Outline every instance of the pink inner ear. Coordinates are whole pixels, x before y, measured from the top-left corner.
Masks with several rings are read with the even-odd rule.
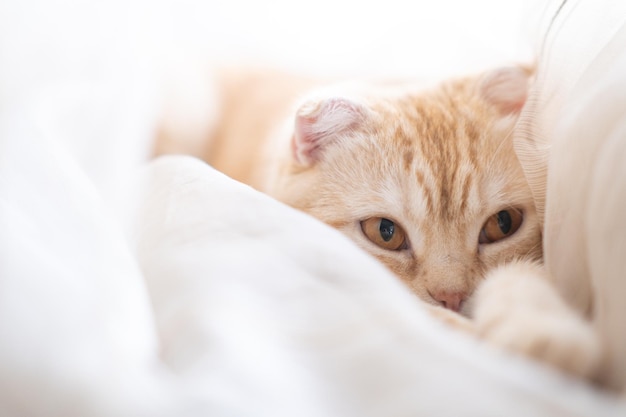
[[[519,113],[525,104],[528,94],[531,71],[520,67],[510,67],[496,70],[488,74],[483,81],[481,85],[481,94],[488,102],[497,107],[501,114],[506,115]]]
[[[365,110],[361,105],[344,98],[331,98],[318,102],[308,102],[301,106],[296,116],[294,136],[292,142],[292,150],[295,161],[302,165],[308,166],[318,161],[324,149],[343,134],[357,127],[365,117]]]

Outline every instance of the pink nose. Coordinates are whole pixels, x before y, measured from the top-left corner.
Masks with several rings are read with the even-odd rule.
[[[462,302],[464,301],[466,297],[465,293],[461,292],[448,292],[443,291],[439,292],[436,292],[430,295],[444,307],[458,312],[460,310]]]

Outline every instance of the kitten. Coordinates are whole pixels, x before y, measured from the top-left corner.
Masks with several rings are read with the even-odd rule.
[[[430,86],[400,83],[322,86],[311,80],[270,73],[228,74],[222,79],[224,113],[202,157],[219,170],[317,218],[339,230],[393,271],[420,298],[431,305],[432,314],[508,349],[534,356],[578,375],[591,375],[597,365],[598,349],[587,325],[571,314],[544,282],[538,262],[542,254],[541,226],[527,182],[513,148],[512,131],[526,98],[532,71],[516,66]],[[524,323],[525,315],[509,314],[501,301],[517,287],[508,278],[528,282],[529,293],[549,302],[534,309],[537,314],[558,312],[555,323]],[[472,302],[468,302],[488,273],[494,283],[481,289]],[[578,329],[561,338],[553,341],[554,328]],[[292,104],[306,90],[312,90],[294,108]],[[498,266],[507,263],[512,264],[511,274]],[[470,322],[452,311],[476,318]],[[510,323],[519,324],[507,333]]]
[[[345,233],[361,247],[381,261],[426,302],[460,312],[488,269],[515,259],[539,259],[541,255],[541,232],[531,193],[513,149],[511,132],[527,94],[530,70],[514,67],[431,86],[400,83],[320,86],[313,81],[271,73],[228,73],[220,80],[223,91],[222,117],[208,148],[201,156],[217,169],[321,220]],[[293,102],[307,90],[313,91],[297,104],[294,117]]]
[[[520,259],[539,259],[541,255],[541,232],[531,193],[513,149],[511,134],[517,115],[525,100],[529,73],[520,68],[509,68],[477,77],[450,81],[434,88],[414,88],[410,86],[398,86],[339,94],[335,91],[321,98],[307,99],[298,109],[290,144],[280,143],[273,149],[287,149],[287,155],[271,166],[276,169],[264,187],[265,191],[290,205],[309,213],[345,233],[361,247],[376,257],[398,276],[424,301],[461,312],[486,271],[504,262]]]

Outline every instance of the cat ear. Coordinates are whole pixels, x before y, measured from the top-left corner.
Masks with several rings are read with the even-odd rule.
[[[367,109],[361,104],[346,98],[336,97],[320,100],[312,100],[304,103],[298,110],[296,116],[294,134],[292,140],[292,148],[294,160],[301,165],[309,166],[318,161],[326,147],[337,140],[342,136],[358,128],[366,118]]]
[[[532,69],[521,67],[507,67],[492,71],[485,76],[480,85],[480,91],[483,98],[488,102],[496,107],[502,115],[518,114],[526,102],[532,74]]]

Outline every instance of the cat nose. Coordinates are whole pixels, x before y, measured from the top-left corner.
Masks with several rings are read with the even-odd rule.
[[[460,310],[462,302],[466,299],[466,294],[463,292],[456,292],[438,291],[433,294],[429,292],[430,296],[440,303],[444,307],[452,310],[457,312]]]

